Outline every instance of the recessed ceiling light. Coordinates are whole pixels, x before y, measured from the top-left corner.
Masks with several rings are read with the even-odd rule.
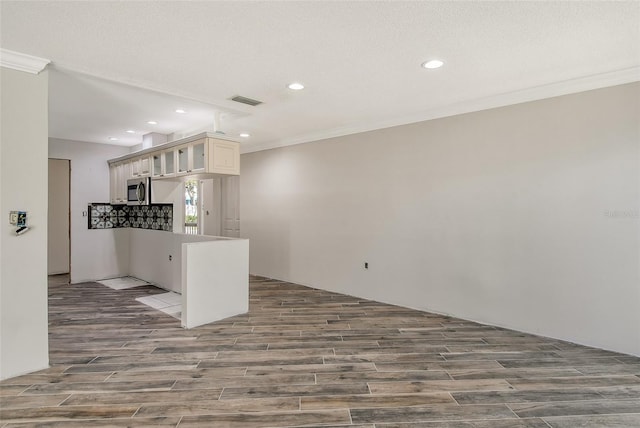
[[[151,125],[155,125],[158,123],[155,121],[151,120],[147,122],[147,123]]]
[[[133,134],[136,132],[133,130],[126,130],[126,133]]]
[[[175,112],[177,113],[179,113],[182,114],[187,112],[183,109],[176,109]]]
[[[444,62],[440,60],[434,59],[435,60],[430,60],[422,64],[422,67],[428,69],[436,69],[441,67],[444,63]]]
[[[240,133],[239,136],[243,138],[247,138],[251,136],[250,135],[249,133]]]
[[[115,137],[109,137],[108,139],[111,141],[116,141],[119,139]]]
[[[295,82],[288,85],[288,88],[294,90],[300,90],[304,89],[304,85],[298,82]]]

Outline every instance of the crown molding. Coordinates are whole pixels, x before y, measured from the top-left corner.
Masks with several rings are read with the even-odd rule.
[[[0,66],[20,71],[22,71],[34,74],[39,74],[51,61],[47,59],[37,57],[5,49],[0,49]]]
[[[242,148],[242,153],[248,153],[306,143],[327,139],[425,121],[506,106],[608,87],[640,81],[640,66],[624,69],[582,77],[495,95],[435,108],[414,115],[396,118],[385,121],[366,122],[309,134],[305,134],[282,140],[271,141]]]

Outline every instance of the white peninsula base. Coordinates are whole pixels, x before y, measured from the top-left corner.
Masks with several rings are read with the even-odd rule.
[[[249,241],[245,239],[228,239],[218,238],[214,240],[182,244],[182,304],[181,325],[186,328],[191,328],[247,312],[249,299],[248,281],[249,275],[248,261],[249,255]]]
[[[129,249],[130,253],[128,274],[182,295],[181,325],[186,328],[191,328],[247,312],[249,299],[249,240],[201,235],[191,235],[141,229],[129,229]]]

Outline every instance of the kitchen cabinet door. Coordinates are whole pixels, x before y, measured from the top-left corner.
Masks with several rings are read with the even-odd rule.
[[[222,140],[210,139],[210,147],[208,159],[208,165],[207,172],[228,175],[240,175],[240,148],[238,143]]]
[[[140,175],[140,166],[139,159],[134,159],[130,161],[131,177],[133,178],[141,176]]]
[[[133,171],[132,168],[133,162],[130,160],[126,160],[121,163],[121,172],[122,176],[125,181],[131,178],[137,177],[133,175]]]
[[[162,155],[159,151],[158,153],[154,153],[151,158],[152,160],[152,177],[156,178],[158,177],[162,177],[164,172],[163,170],[162,163]]]
[[[177,163],[177,174],[182,175],[189,173],[189,153],[188,146],[181,146],[176,149]]]
[[[207,142],[205,138],[186,145],[178,147],[176,151],[178,162],[178,166],[177,175],[183,175],[201,173],[206,171]]]
[[[128,177],[126,171],[129,166],[129,163],[119,163],[110,165],[110,200],[111,204],[126,204],[126,184]]]
[[[165,178],[175,176],[175,166],[174,162],[175,154],[174,150],[168,150],[168,151],[152,153],[151,157],[152,169],[152,178]]]
[[[150,156],[144,156],[139,158],[133,159],[131,162],[131,174],[132,178],[137,178],[142,177],[149,176],[151,172],[150,165]]]
[[[204,172],[205,170],[206,139],[195,143],[190,146],[191,150],[191,158],[192,164],[190,169],[194,172]]]
[[[116,194],[117,182],[117,176],[116,165],[112,163],[109,167],[110,179],[110,203],[113,204],[117,204]]]
[[[162,153],[163,159],[163,164],[164,172],[163,172],[165,176],[174,176],[176,172],[175,165],[175,156],[176,156],[175,152],[173,149],[166,151]]]
[[[117,203],[122,204],[127,204],[127,182],[128,178],[129,163],[123,163],[118,166],[117,172],[116,195]]]
[[[150,156],[145,156],[141,158],[140,157],[139,163],[140,161],[140,177],[149,176],[151,172],[150,165]]]

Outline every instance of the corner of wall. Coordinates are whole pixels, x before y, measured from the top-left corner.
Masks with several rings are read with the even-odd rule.
[[[48,73],[44,71],[37,75],[0,67],[2,84],[0,113],[1,117],[0,197],[2,209],[27,211],[27,224],[31,229],[26,233],[17,237],[13,227],[9,225],[3,211],[0,223],[0,284],[0,378],[4,379],[48,367],[47,266],[47,193],[48,79]]]

